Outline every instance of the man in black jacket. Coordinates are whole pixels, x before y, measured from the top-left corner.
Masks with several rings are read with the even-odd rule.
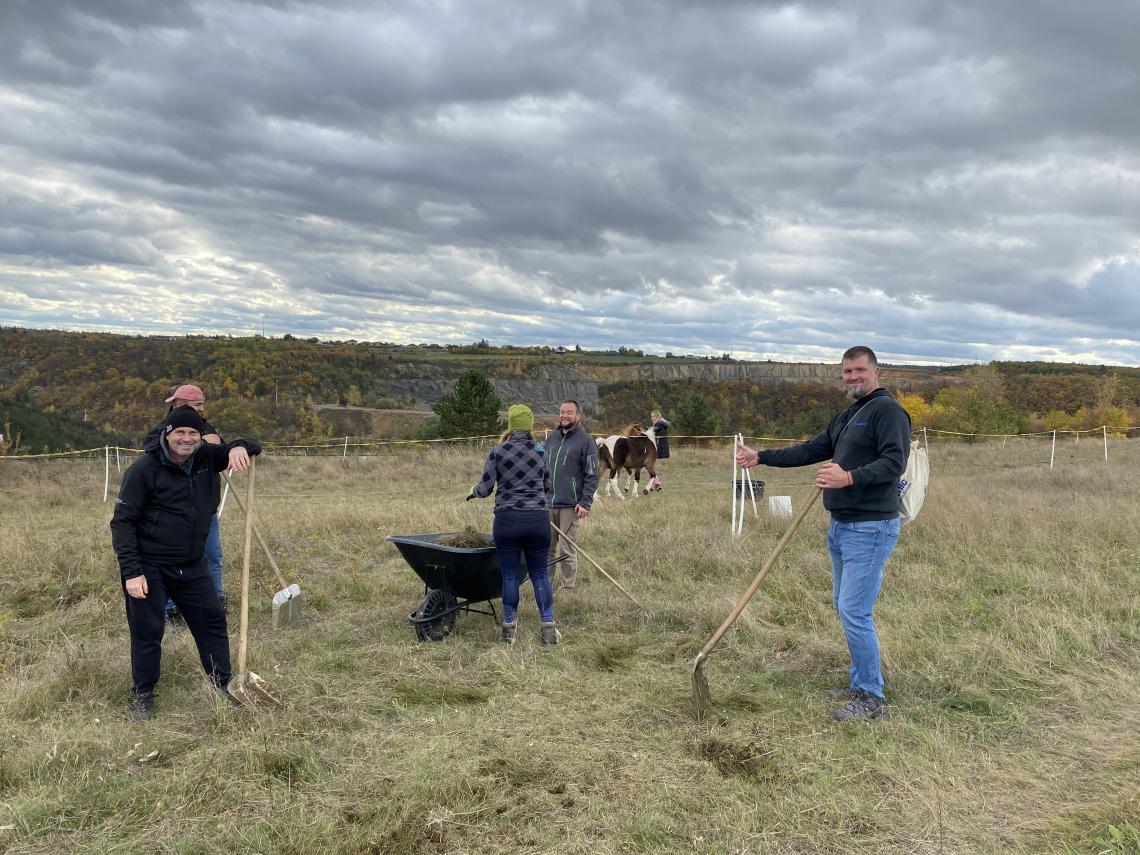
[[[202,440],[208,444],[221,445],[223,441],[217,430],[207,419],[204,411],[205,405],[205,395],[201,388],[193,384],[182,384],[164,401],[169,405],[167,415],[182,406],[190,406],[202,416],[203,422]],[[226,604],[222,575],[223,569],[223,555],[218,514],[215,509],[205,544],[205,552],[208,566],[224,609]],[[144,451],[157,445],[165,429],[166,415],[149,432],[142,443]],[[172,600],[168,599],[165,606],[166,618],[171,621],[182,618]]]
[[[180,610],[195,641],[203,669],[222,692],[231,676],[226,618],[207,566],[204,545],[219,495],[217,473],[230,468],[240,472],[248,469],[250,456],[260,453],[260,444],[248,439],[220,445],[202,443],[203,420],[193,407],[183,406],[168,414],[161,439],[124,473],[110,527],[121,574],[131,643],[132,689],[131,712],[139,720],[154,717],[154,688],[160,676],[161,643],[165,628],[164,609],[168,594]]]
[[[746,469],[759,463],[777,467],[801,466],[830,460],[816,472],[816,485],[823,489],[823,503],[832,516],[827,537],[833,572],[833,599],[843,627],[851,656],[850,685],[836,694],[850,700],[830,713],[836,720],[863,720],[877,718],[887,711],[878,642],[872,612],[882,583],[884,567],[899,537],[899,480],[906,467],[910,446],[910,417],[887,390],[879,385],[879,365],[872,349],[858,345],[843,353],[842,380],[853,403],[833,418],[822,433],[810,440],[784,449],[756,451],[742,444],[737,450],[736,461]]]

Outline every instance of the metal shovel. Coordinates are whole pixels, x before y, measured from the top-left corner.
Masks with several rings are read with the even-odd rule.
[[[267,703],[280,707],[283,703],[282,698],[257,674],[247,670],[249,584],[253,523],[255,459],[251,457],[247,478],[246,496],[245,533],[243,546],[238,658],[236,675],[230,680],[226,690],[243,705],[254,706]]]
[[[301,617],[302,594],[298,583],[290,584],[286,582],[265,540],[257,527],[252,525],[253,534],[265,555],[278,583],[281,587],[274,595],[272,601],[272,625],[274,629],[299,624]],[[233,489],[234,498],[244,515],[247,507],[242,503],[237,490]],[[223,476],[226,480],[228,486],[233,488],[227,471]],[[252,515],[246,514],[247,522]]]
[[[705,661],[713,649],[737,619],[775,563],[781,553],[794,534],[821,493],[821,488],[816,487],[810,498],[805,502],[798,513],[773,550],[748,588],[740,598],[730,614],[698,654],[695,659],[692,672],[692,686],[696,717],[698,722],[702,721],[706,709],[711,703],[711,695],[707,681],[702,669]]]

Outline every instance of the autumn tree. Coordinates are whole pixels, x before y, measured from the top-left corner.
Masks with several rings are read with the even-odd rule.
[[[459,376],[453,392],[440,398],[431,409],[439,416],[439,433],[441,437],[482,436],[499,432],[502,424],[499,415],[502,403],[489,379],[480,371],[472,369]]]
[[[974,387],[958,386],[944,389],[935,396],[934,405],[939,411],[934,423],[938,429],[966,434],[989,435],[1006,435],[1020,433],[1024,428],[1026,417],[1003,398],[994,394],[985,387]]]
[[[937,409],[920,395],[912,393],[901,393],[896,396],[898,402],[910,416],[913,428],[917,430],[932,425],[937,415]]]

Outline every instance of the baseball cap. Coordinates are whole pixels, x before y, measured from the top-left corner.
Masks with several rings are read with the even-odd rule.
[[[178,387],[171,396],[164,401],[171,404],[174,400],[179,399],[186,401],[201,402],[205,402],[205,395],[198,386],[190,384],[185,384]]]

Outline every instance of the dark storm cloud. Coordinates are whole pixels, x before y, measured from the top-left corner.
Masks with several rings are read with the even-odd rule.
[[[397,340],[508,340],[821,359],[856,337],[899,359],[1074,358],[1140,362],[1140,218],[1135,201],[1140,191],[1140,70],[1133,41],[1140,15],[1133,3],[979,3],[789,4],[729,2],[612,4],[280,2],[15,2],[0,8],[0,322],[158,330],[165,318],[139,309],[139,292],[165,299],[189,288],[226,299],[224,311],[191,305],[173,329],[256,331]]]

